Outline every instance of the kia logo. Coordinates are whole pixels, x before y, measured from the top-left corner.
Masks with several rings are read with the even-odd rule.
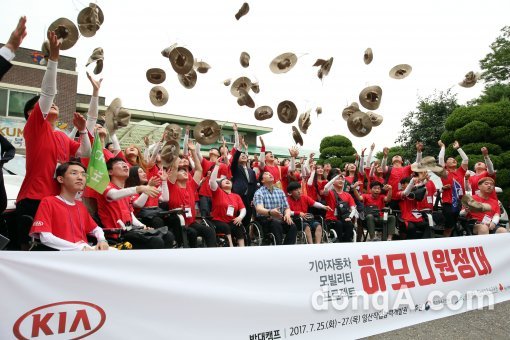
[[[33,309],[24,314],[16,321],[13,327],[13,333],[16,338],[24,340],[33,338],[72,339],[82,339],[98,331],[104,324],[106,320],[106,314],[102,308],[92,303],[79,301],[64,301],[41,306]]]

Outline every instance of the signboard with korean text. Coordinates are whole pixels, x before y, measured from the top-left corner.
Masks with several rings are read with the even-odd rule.
[[[246,339],[353,339],[381,333],[483,307],[510,299],[510,272],[506,269],[510,261],[509,234],[408,241],[266,247],[128,251],[90,252],[0,252],[0,291],[4,292],[0,306],[0,334],[7,338],[67,339],[90,335],[97,338]]]

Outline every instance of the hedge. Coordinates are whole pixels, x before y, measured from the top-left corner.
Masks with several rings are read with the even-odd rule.
[[[446,119],[445,126],[446,130],[456,130],[464,126],[468,122],[475,121],[475,120],[487,123],[488,125],[493,127],[498,126],[503,126],[510,127],[510,101],[506,100],[495,103],[489,103],[475,106],[465,107],[460,107],[454,110],[450,116]]]
[[[323,149],[334,146],[341,147],[352,147],[352,143],[347,137],[340,135],[333,135],[335,136],[330,136],[323,138],[321,142],[319,151],[322,153]]]
[[[489,130],[489,126],[487,123],[475,120],[467,124],[462,127],[457,129],[454,134],[455,139],[462,145],[469,143],[478,142],[484,142],[487,135],[487,131]]]
[[[320,158],[325,159],[335,156],[337,157],[341,157],[352,156],[357,151],[351,146],[346,147],[336,146],[331,146],[321,150]]]

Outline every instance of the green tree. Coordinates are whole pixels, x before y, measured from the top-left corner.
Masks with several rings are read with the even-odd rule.
[[[327,162],[331,163],[332,167],[342,168],[345,163],[354,162],[355,158],[354,155],[356,151],[352,145],[352,143],[347,137],[340,135],[336,135],[332,136],[328,136],[322,139],[320,145],[320,154],[318,163],[323,164]]]
[[[510,77],[510,26],[506,26],[501,29],[502,34],[490,45],[491,51],[484,59],[480,60],[480,66],[483,71],[482,76],[486,83],[490,84],[500,82],[507,82]]]
[[[402,121],[402,130],[396,141],[403,149],[402,155],[404,159],[414,160],[416,142],[420,141],[424,144],[426,153],[433,156],[439,152],[439,148],[437,142],[444,131],[444,124],[448,116],[458,107],[459,107],[456,96],[450,89],[444,92],[435,93],[427,98],[419,98],[418,104],[416,110],[408,113]]]

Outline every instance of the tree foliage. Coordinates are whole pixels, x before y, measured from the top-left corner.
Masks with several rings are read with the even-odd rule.
[[[335,135],[333,136],[328,136],[323,138],[320,144],[320,148],[319,165],[327,162],[331,163],[332,167],[337,168],[342,168],[344,164],[349,162],[354,162],[355,158],[353,155],[357,152],[352,145],[352,143],[347,137],[340,135]]]
[[[401,144],[404,150],[402,156],[407,159],[414,158],[416,142],[421,141],[425,146],[427,154],[436,154],[440,151],[437,143],[444,131],[444,124],[449,115],[459,106],[457,102],[456,95],[449,90],[448,91],[436,93],[426,98],[420,98],[416,110],[408,113],[402,121],[402,130],[396,141]]]
[[[484,59],[480,60],[480,66],[483,71],[482,76],[486,83],[507,82],[510,77],[510,26],[506,26],[501,29],[502,34],[490,45],[491,51]]]

